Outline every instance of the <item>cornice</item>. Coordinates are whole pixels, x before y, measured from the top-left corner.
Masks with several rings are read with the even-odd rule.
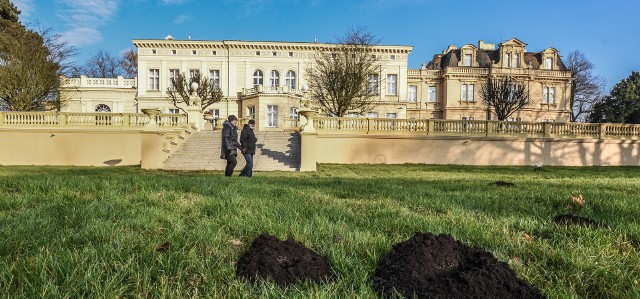
[[[176,49],[209,49],[232,50],[254,50],[277,51],[319,51],[328,50],[339,46],[338,44],[320,43],[292,42],[253,41],[229,41],[225,40],[221,41],[185,40],[143,40],[132,40],[133,44],[140,49],[148,49],[152,48],[157,49],[167,48]],[[408,54],[413,50],[413,46],[389,45],[377,45],[372,47],[372,52],[377,53],[402,54]]]

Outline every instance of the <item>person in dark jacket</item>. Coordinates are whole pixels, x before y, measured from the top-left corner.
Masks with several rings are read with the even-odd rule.
[[[222,159],[226,159],[227,163],[225,171],[225,176],[232,176],[234,170],[237,164],[237,150],[240,145],[238,142],[237,121],[237,117],[233,115],[229,115],[228,120],[224,122],[223,127],[222,134],[221,157]]]
[[[255,124],[255,120],[251,119],[247,124],[245,124],[241,132],[240,138],[240,142],[242,147],[242,152],[244,157],[246,161],[246,164],[242,171],[241,170],[240,176],[248,177],[252,177],[253,161],[253,157],[255,153],[256,149],[256,145],[257,139],[254,133]]]

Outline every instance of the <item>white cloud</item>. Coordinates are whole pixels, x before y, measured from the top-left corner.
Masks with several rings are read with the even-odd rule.
[[[34,8],[33,4],[33,0],[14,0],[12,1],[15,5],[21,12],[21,16],[27,17],[30,16]]]
[[[187,22],[191,20],[191,17],[187,15],[179,15],[174,19],[174,23],[177,24],[182,24]]]
[[[62,35],[67,42],[72,45],[77,46],[81,46],[95,44],[101,42],[103,39],[102,34],[98,30],[94,28],[82,27],[78,27],[62,33]]]
[[[58,13],[58,17],[66,21],[66,26],[70,29],[63,33],[69,43],[75,46],[88,45],[102,41],[102,36],[99,29],[111,21],[117,13],[119,6],[119,0],[59,0],[63,7]]]

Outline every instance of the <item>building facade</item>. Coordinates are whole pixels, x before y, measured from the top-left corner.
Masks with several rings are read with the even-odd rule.
[[[140,111],[145,108],[159,108],[166,113],[181,113],[168,99],[167,92],[172,78],[180,74],[188,76],[197,72],[206,76],[223,91],[223,100],[208,107],[213,119],[225,119],[229,114],[256,119],[258,130],[284,130],[296,125],[297,111],[306,95],[306,70],[313,67],[313,60],[319,51],[329,50],[337,45],[320,43],[175,40],[168,38],[163,40],[132,40],[138,51],[138,79],[73,78],[66,89],[69,100],[67,111],[105,111],[127,113]],[[528,84],[533,104],[517,112],[512,120],[533,121],[569,121],[569,98],[571,75],[566,69],[557,50],[551,48],[535,53],[526,51],[526,44],[515,38],[496,46],[480,41],[477,47],[469,44],[459,48],[451,46],[419,69],[408,69],[408,57],[412,50],[411,46],[378,45],[373,48],[373,53],[380,62],[379,72],[370,76],[370,86],[377,92],[376,107],[364,115],[348,115],[354,117],[384,118],[491,119],[491,114],[479,95],[480,87],[489,77],[509,75]]]

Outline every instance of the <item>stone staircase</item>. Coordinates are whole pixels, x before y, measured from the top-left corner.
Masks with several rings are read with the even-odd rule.
[[[220,159],[221,137],[221,130],[207,130],[203,131],[198,131],[185,142],[174,150],[172,155],[164,162],[164,169],[171,170],[224,170],[226,164],[226,160]],[[299,170],[300,164],[300,155],[301,151],[300,136],[297,132],[255,132],[258,139],[256,153],[254,156],[254,171],[295,171]],[[243,157],[239,154],[235,173],[237,175],[246,163]],[[240,135],[240,129],[237,134]]]

